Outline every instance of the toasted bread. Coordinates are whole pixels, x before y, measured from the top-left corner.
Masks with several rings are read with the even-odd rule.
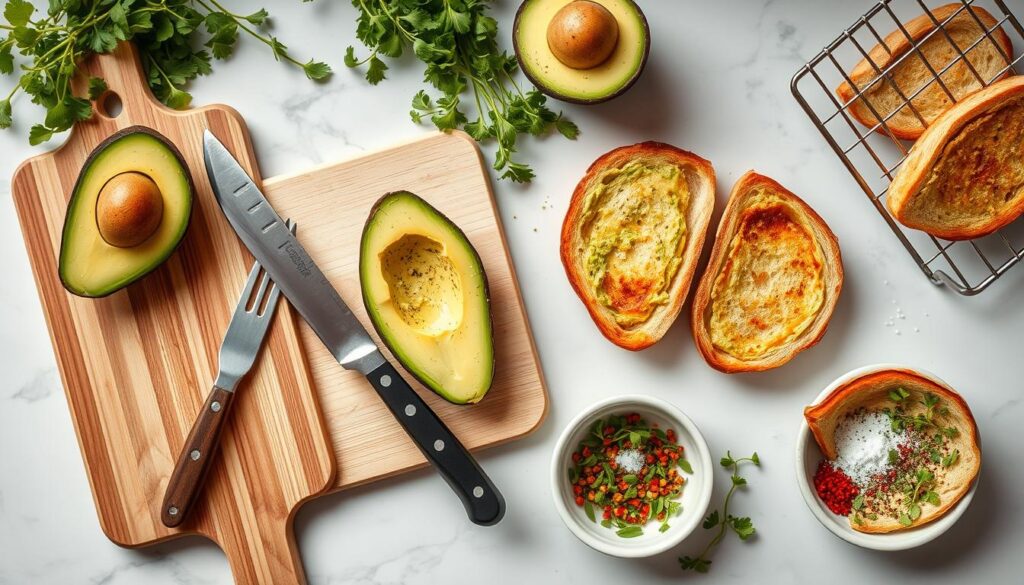
[[[903,24],[906,33],[898,28],[886,37],[883,44],[876,45],[835,91],[845,103],[858,98],[856,87],[864,94],[848,107],[850,114],[864,125],[884,134],[883,119],[895,138],[916,140],[928,125],[953,104],[943,85],[958,101],[983,87],[971,68],[988,84],[1009,74],[1008,61],[1014,55],[1011,41],[1002,28],[993,29],[990,39],[979,40],[984,35],[978,20],[989,30],[998,24],[991,14],[979,6],[972,6],[973,17],[963,3],[957,2],[932,10],[932,15],[923,14]],[[936,82],[933,72],[941,72],[956,59],[961,59],[941,74],[942,84]],[[888,79],[879,79],[879,72],[891,66]],[[941,23],[953,16],[943,30],[936,31],[936,22]],[[918,44],[919,54],[914,48],[907,34]],[[907,105],[904,98],[912,100],[913,109]],[[965,54],[970,66],[961,57],[961,51]]]
[[[929,393],[939,398],[942,406],[948,408],[948,414],[941,414],[941,425],[945,428],[952,427],[957,429],[955,437],[949,438],[948,451],[958,450],[958,457],[953,465],[934,465],[935,487],[940,505],[921,506],[921,515],[908,527],[892,515],[880,514],[874,519],[862,515],[859,522],[851,522],[851,527],[858,531],[870,533],[886,533],[919,526],[938,519],[956,504],[971,488],[980,470],[981,454],[977,427],[970,409],[962,397],[952,389],[911,371],[892,369],[868,374],[839,386],[817,404],[805,408],[805,419],[824,456],[831,460],[837,457],[834,435],[839,422],[849,414],[861,409],[868,411],[883,411],[895,404],[888,394],[899,387],[909,392],[906,414],[913,416],[925,411],[921,398]],[[887,500],[898,507],[902,502],[903,494],[894,491]]]
[[[688,293],[696,262],[700,254],[714,205],[715,177],[712,165],[705,159],[670,145],[656,142],[646,142],[616,149],[596,159],[575,188],[563,225],[561,237],[561,258],[570,283],[602,333],[615,344],[630,350],[641,350],[660,340],[675,320]]]
[[[817,343],[824,333],[842,288],[843,270],[837,239],[822,219],[801,199],[770,178],[748,171],[734,186],[718,229],[710,260],[695,292],[691,324],[697,348],[711,366],[726,373],[767,370],[783,365],[801,351]]]
[[[919,139],[898,171],[888,190],[886,203],[893,216],[902,224],[948,240],[962,240],[984,236],[1008,224],[1024,213],[1024,76],[1015,76],[994,84],[960,102],[937,119]]]

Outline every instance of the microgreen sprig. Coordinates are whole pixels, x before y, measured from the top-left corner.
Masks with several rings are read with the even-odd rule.
[[[513,159],[519,134],[539,136],[555,130],[570,139],[575,139],[579,131],[576,125],[548,108],[545,96],[535,89],[524,90],[515,79],[518,64],[514,56],[499,50],[497,42],[497,22],[486,13],[490,0],[352,0],[359,13],[356,32],[358,38],[371,52],[363,58],[356,57],[354,46],[347,47],[344,62],[349,67],[366,67],[365,79],[374,86],[384,79],[389,68],[382,58],[397,58],[410,48],[425,65],[424,80],[442,94],[434,98],[422,89],[413,97],[410,116],[416,124],[428,118],[440,131],[462,128],[478,142],[493,138],[498,146],[493,168],[502,171],[501,178],[519,182],[529,182],[535,175],[530,167]],[[476,117],[471,121],[461,98],[467,88],[472,92]]]
[[[726,454],[720,461],[721,466],[731,472],[731,485],[725,497],[721,511],[715,509],[706,517],[702,525],[707,530],[718,528],[717,532],[697,557],[684,556],[678,559],[683,570],[692,570],[702,573],[708,573],[712,562],[708,557],[713,549],[719,545],[726,533],[730,528],[741,540],[746,541],[754,535],[756,531],[750,518],[733,516],[729,512],[730,505],[733,494],[739,487],[747,485],[747,480],[739,474],[739,469],[742,463],[748,462],[760,467],[759,455],[755,452],[749,457],[733,458],[728,450]]]

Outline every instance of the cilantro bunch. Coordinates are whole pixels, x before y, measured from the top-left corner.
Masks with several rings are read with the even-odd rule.
[[[554,129],[569,139],[575,139],[579,132],[575,124],[547,107],[545,96],[535,89],[523,90],[514,78],[518,67],[515,57],[499,50],[497,43],[497,21],[486,14],[490,0],[352,0],[359,12],[356,35],[371,53],[360,60],[351,45],[346,49],[345,64],[350,67],[366,66],[365,77],[374,86],[384,79],[388,66],[381,57],[397,58],[410,48],[425,65],[424,80],[442,95],[433,97],[421,89],[413,99],[410,115],[417,124],[427,117],[440,130],[463,129],[478,141],[494,139],[499,147],[493,167],[502,173],[501,178],[521,182],[529,182],[535,176],[530,166],[513,160],[519,134],[542,135]],[[462,104],[463,93],[471,89],[476,118],[470,121]]]
[[[328,65],[312,60],[303,63],[292,57],[284,44],[264,31],[268,23],[268,13],[262,9],[246,15],[231,12],[217,0],[50,0],[46,14],[39,14],[28,0],[6,0],[0,25],[0,74],[9,75],[15,73],[15,52],[29,61],[20,66],[20,79],[6,95],[0,93],[0,128],[9,128],[12,123],[11,99],[21,91],[46,110],[44,121],[31,127],[29,141],[34,145],[47,141],[55,134],[68,130],[77,121],[91,117],[90,100],[95,99],[107,89],[102,79],[89,79],[87,96],[74,96],[71,87],[81,61],[91,54],[111,52],[121,41],[132,40],[138,47],[149,85],[156,97],[169,106],[178,109],[188,107],[192,96],[183,88],[196,77],[210,73],[212,59],[224,59],[231,55],[241,32],[267,45],[276,59],[302,68],[309,79],[324,80],[332,73]]]

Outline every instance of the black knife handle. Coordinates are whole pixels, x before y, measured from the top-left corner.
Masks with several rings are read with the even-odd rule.
[[[385,362],[366,376],[393,414],[423,453],[461,499],[472,522],[486,526],[495,524],[502,519],[505,511],[504,498],[475,460],[440,419],[409,385],[389,362]]]

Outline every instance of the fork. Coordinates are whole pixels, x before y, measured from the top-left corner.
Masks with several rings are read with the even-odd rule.
[[[217,451],[220,435],[234,399],[234,392],[240,381],[252,367],[268,330],[280,295],[280,290],[271,280],[259,263],[255,262],[251,269],[220,348],[219,359],[219,372],[207,399],[196,419],[179,455],[165,492],[161,515],[162,523],[168,527],[176,527],[184,521],[196,500]],[[288,227],[294,234],[295,224],[289,220]]]

